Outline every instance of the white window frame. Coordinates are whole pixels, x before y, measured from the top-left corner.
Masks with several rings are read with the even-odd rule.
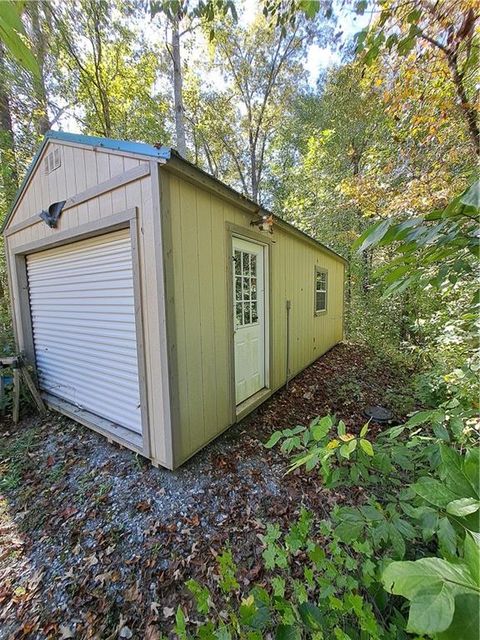
[[[326,313],[328,308],[328,270],[319,266],[315,266],[314,277],[314,315],[320,315]],[[320,309],[317,306],[317,293],[325,293],[325,307]],[[325,274],[325,283],[324,288],[319,288],[319,274]]]

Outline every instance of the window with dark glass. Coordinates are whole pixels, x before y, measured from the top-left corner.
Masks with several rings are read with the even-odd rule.
[[[328,278],[328,274],[326,270],[316,267],[315,270],[315,313],[319,313],[327,311],[327,296]]]

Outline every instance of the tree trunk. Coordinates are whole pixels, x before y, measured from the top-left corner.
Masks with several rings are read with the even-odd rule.
[[[477,156],[480,156],[480,132],[477,117],[477,112],[475,104],[469,101],[466,93],[463,81],[463,77],[458,68],[458,55],[457,52],[447,55],[449,68],[451,72],[457,95],[459,99],[461,108],[464,114],[467,124],[470,136]]]
[[[32,29],[32,38],[33,46],[40,72],[39,77],[33,80],[36,105],[38,115],[36,120],[35,127],[39,135],[43,136],[51,127],[48,115],[48,105],[44,71],[46,56],[46,47],[45,36],[41,22],[40,10],[42,7],[42,2],[30,2],[28,5],[28,11],[30,16]]]
[[[18,178],[12,121],[10,105],[10,97],[8,92],[6,78],[5,79],[6,71],[4,63],[4,51],[0,43],[0,152],[1,156],[0,169],[0,177],[5,207],[0,207],[2,214],[8,209],[12,202],[18,186]]]
[[[187,156],[184,116],[183,97],[183,81],[181,63],[180,36],[179,31],[179,20],[176,16],[172,23],[172,49],[173,71],[174,106],[175,114],[176,144],[178,153],[183,157]]]

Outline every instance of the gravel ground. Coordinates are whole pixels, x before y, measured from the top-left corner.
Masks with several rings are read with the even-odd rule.
[[[406,386],[406,374],[371,356],[367,350],[342,343],[320,359],[245,420],[229,430],[175,472],[154,468],[149,462],[104,440],[101,436],[51,412],[45,420],[30,416],[15,428],[7,421],[2,424],[0,477],[0,640],[23,638],[154,638],[170,627],[173,612],[179,603],[189,605],[183,582],[192,576],[215,587],[217,553],[230,544],[239,568],[239,583],[246,586],[261,577],[259,535],[268,521],[278,521],[286,527],[303,505],[326,515],[335,503],[356,498],[325,490],[314,473],[284,476],[287,460],[276,450],[266,450],[262,445],[273,430],[295,424],[304,424],[318,414],[337,413],[355,433],[363,424],[362,410],[369,404],[386,404]]]

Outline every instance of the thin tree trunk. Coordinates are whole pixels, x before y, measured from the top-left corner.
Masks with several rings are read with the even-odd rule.
[[[6,78],[5,79],[6,71],[4,63],[4,51],[0,43],[0,152],[1,156],[0,167],[0,177],[5,203],[4,211],[8,209],[12,202],[18,186],[18,174],[17,170],[13,128],[10,104],[10,97],[8,92]]]
[[[40,71],[39,77],[34,79],[34,89],[38,115],[35,125],[39,135],[43,136],[49,130],[51,126],[48,114],[48,105],[44,71],[45,66],[46,52],[45,34],[44,34],[41,22],[39,10],[42,6],[42,2],[29,2],[28,9],[30,15],[32,28],[32,37],[35,54]]]
[[[250,155],[251,187],[251,196],[254,201],[258,203],[258,181],[257,170],[256,145],[253,143],[251,133],[250,136]]]
[[[177,151],[182,157],[186,157],[186,143],[183,98],[183,81],[181,63],[180,36],[179,31],[179,20],[177,16],[172,23],[172,48],[173,70],[174,107],[175,113],[176,141]]]
[[[477,156],[480,156],[480,132],[477,117],[477,112],[475,104],[469,101],[467,97],[463,80],[463,75],[459,72],[458,65],[458,56],[456,52],[447,56],[449,66],[457,95],[460,101],[460,105],[466,119],[470,136],[472,140]]]

